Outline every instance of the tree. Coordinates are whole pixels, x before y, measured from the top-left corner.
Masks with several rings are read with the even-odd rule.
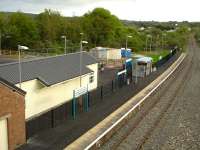
[[[181,47],[185,47],[188,37],[189,33],[188,29],[189,23],[185,22],[180,23],[174,22],[166,22],[162,23],[153,21],[147,22],[124,21],[120,21],[117,17],[113,15],[107,10],[103,8],[97,8],[92,11],[87,13],[83,16],[79,17],[63,17],[59,12],[50,9],[46,9],[38,15],[34,15],[26,14],[21,12],[11,13],[0,13],[0,29],[3,34],[2,43],[2,48],[13,48],[17,49],[17,45],[20,44],[26,45],[31,48],[40,50],[43,48],[51,48],[52,52],[63,53],[64,42],[61,38],[61,35],[65,35],[67,38],[67,48],[68,52],[73,52],[80,48],[79,44],[81,36],[80,37],[80,32],[84,33],[83,39],[90,43],[86,45],[90,47],[89,48],[97,46],[113,47],[118,48],[125,47],[126,39],[129,34],[133,37],[128,39],[128,47],[133,49],[135,51],[143,50],[145,47],[147,34],[152,35],[153,39],[152,46],[154,50],[161,49],[163,42],[162,44],[163,32],[165,35],[165,48],[171,49],[176,46]],[[193,23],[191,27],[195,28],[196,33],[195,37],[200,41],[199,24]],[[140,30],[139,31],[140,27],[144,27],[144,30]],[[10,36],[10,38],[6,38],[6,35]]]
[[[84,15],[82,23],[84,32],[88,35],[88,41],[89,39],[90,43],[94,43],[95,46],[109,46],[113,45],[113,41],[115,40],[116,36],[120,36],[121,33],[119,31],[123,28],[122,24],[118,18],[110,13],[108,10],[101,8],[97,8],[92,11],[93,12],[88,12],[88,13]]]
[[[10,43],[10,47],[15,48],[20,44],[25,45],[32,47],[38,40],[39,36],[38,34],[38,30],[36,24],[33,19],[33,18],[20,12],[15,12],[17,13],[14,13],[9,16],[8,17],[8,21],[6,27],[5,31],[4,29],[4,34],[10,36],[11,39],[12,37],[12,42]]]
[[[45,11],[41,13],[36,17],[37,23],[38,26],[41,39],[43,42],[48,43],[50,44],[55,42],[59,39],[60,41],[60,36],[64,31],[64,27],[65,23],[64,19],[60,14],[58,11],[54,11],[50,9],[45,9]]]
[[[3,14],[4,13],[0,13],[0,31],[2,32],[4,30],[5,26],[5,18]]]

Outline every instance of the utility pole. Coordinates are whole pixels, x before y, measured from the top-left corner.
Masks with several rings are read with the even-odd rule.
[[[149,33],[146,37],[146,49],[148,49],[148,43],[147,43],[149,38],[150,38],[149,43],[149,49],[151,53],[152,43],[152,35],[149,35]]]
[[[64,51],[65,49],[65,56],[67,54],[66,45],[66,43],[67,41],[65,36],[65,46]]]
[[[166,36],[165,32],[163,35],[162,33],[162,49],[163,51],[165,47],[164,46],[164,37]]]
[[[79,63],[80,67],[80,88],[82,86],[81,82],[82,78],[81,80],[82,76],[82,41],[83,33],[80,33],[81,37],[80,44],[80,65]]]
[[[157,35],[155,39],[155,44],[154,49],[155,51],[158,47],[159,35]]]
[[[81,81],[82,79],[82,56],[83,44],[87,44],[88,42],[87,41],[83,41],[82,39],[83,33],[80,33],[81,37],[80,46],[80,88],[82,85]]]
[[[136,58],[136,69],[135,67],[136,71],[136,75],[135,82],[137,85],[138,79],[138,63]]]
[[[150,53],[152,49],[152,36],[150,36],[151,40],[150,41]]]
[[[25,46],[18,45],[18,50],[19,54],[18,58],[18,62],[19,76],[19,86],[21,89],[22,77],[22,72],[21,59],[21,50],[28,50],[29,48]]]
[[[146,52],[148,48],[148,35],[146,38]]]
[[[132,38],[132,36],[128,35],[126,37],[126,51],[128,47],[128,38]]]
[[[128,35],[126,38],[126,49],[127,51],[127,47],[128,39]]]
[[[64,45],[65,56],[67,54],[66,45],[67,39],[66,41],[66,36],[62,35],[64,36],[61,36],[61,38],[64,38],[65,46]]]
[[[20,45],[18,45],[18,53],[19,51],[18,59],[19,63],[18,61],[19,65],[18,63],[19,75],[19,86],[21,89],[21,81],[22,83],[21,74],[21,69],[22,71],[21,66],[21,52]]]

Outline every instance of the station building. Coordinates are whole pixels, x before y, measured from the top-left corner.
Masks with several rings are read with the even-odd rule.
[[[142,56],[144,57],[140,57],[136,59],[135,58],[133,65],[134,63],[133,68],[133,74],[134,76],[143,77],[147,76],[152,72],[152,68],[153,62],[151,57],[146,57]]]
[[[84,105],[84,100],[81,93],[77,101],[73,101],[75,97],[74,96],[74,91],[83,87],[89,92],[97,88],[98,74],[98,64],[97,60],[86,52],[76,53],[59,56],[55,56],[46,58],[38,59],[27,61],[23,61],[21,64],[21,85],[20,82],[19,63],[17,62],[1,65],[0,66],[0,77],[9,82],[13,86],[25,92],[26,94],[24,97],[24,106],[20,103],[22,110],[24,107],[24,116],[26,123],[26,137],[28,138],[35,134],[38,131],[45,128],[54,126],[58,123],[57,121],[63,120],[73,112],[73,116],[77,110],[75,104]],[[80,61],[80,56],[82,57],[82,61]],[[7,98],[6,100],[8,101],[11,99]],[[80,67],[80,62],[83,64]],[[3,105],[0,105],[1,110]],[[76,110],[70,110],[75,108]]]
[[[121,53],[121,49],[111,48],[99,47],[97,47],[90,50],[91,55],[100,60],[120,60],[122,58]]]
[[[25,92],[7,81],[1,78],[0,79],[0,150],[11,150],[15,149],[26,142],[25,129],[25,99]]]

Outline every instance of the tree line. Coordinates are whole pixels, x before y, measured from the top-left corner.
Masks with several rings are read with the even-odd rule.
[[[143,23],[128,23],[124,21],[119,20],[116,16],[111,14],[111,12],[103,8],[97,8],[79,17],[66,17],[62,16],[59,12],[50,9],[46,9],[41,13],[37,15],[26,14],[22,12],[6,13],[0,13],[0,23],[1,45],[2,49],[11,49],[16,50],[18,45],[25,45],[37,52],[41,52],[47,48],[52,52],[61,53],[63,52],[64,42],[61,36],[64,35],[67,37],[67,52],[73,52],[79,50],[79,45],[81,38],[89,42],[88,43],[86,48],[89,49],[98,46],[111,47],[118,48],[125,47],[126,41],[128,39],[128,47],[134,51],[147,50],[150,48],[153,50],[170,49],[176,47],[184,48],[189,34],[188,25],[184,24],[162,23],[151,24]],[[133,37],[127,39],[130,34]],[[80,33],[84,33],[82,38]]]

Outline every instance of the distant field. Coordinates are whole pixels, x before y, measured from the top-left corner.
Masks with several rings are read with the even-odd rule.
[[[153,59],[153,63],[157,62],[158,61],[160,56],[164,57],[170,53],[170,51],[168,50],[161,50],[157,51],[150,51],[152,52],[148,51],[141,51],[139,54],[150,57]]]

